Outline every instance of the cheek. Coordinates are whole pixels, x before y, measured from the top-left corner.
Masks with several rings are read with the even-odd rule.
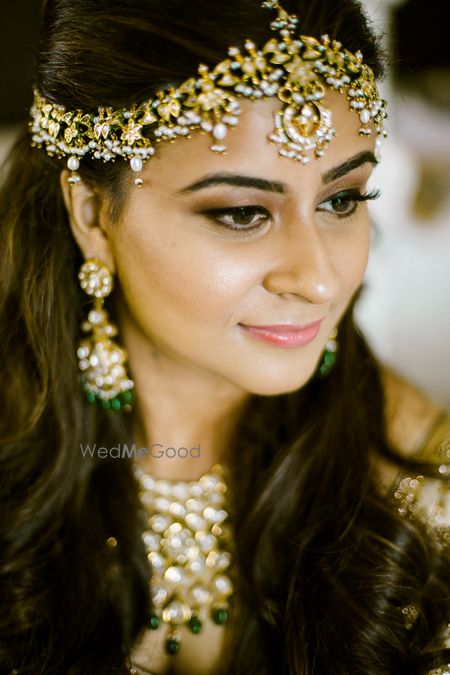
[[[341,282],[342,294],[346,295],[355,291],[361,285],[366,269],[368,260],[370,240],[370,227],[369,220],[365,219],[364,221],[356,223],[351,229],[347,235],[334,241],[332,257],[334,267],[340,278]]]
[[[125,299],[135,315],[143,317],[146,324],[175,324],[199,322],[210,322],[216,319],[222,323],[233,316],[245,286],[245,271],[231,255],[224,255],[223,245],[207,242],[200,237],[184,237],[183,241],[168,229],[159,228],[156,235],[137,229],[117,244],[116,256],[119,280]]]

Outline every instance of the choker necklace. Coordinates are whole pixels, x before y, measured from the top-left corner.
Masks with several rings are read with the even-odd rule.
[[[171,626],[166,639],[165,647],[168,654],[174,655],[179,652],[181,645],[180,627],[185,624],[195,634],[200,633],[208,614],[217,625],[225,625],[229,615],[229,599],[233,592],[233,584],[227,572],[231,562],[231,533],[226,506],[227,487],[224,479],[225,469],[221,464],[215,464],[209,472],[192,481],[175,481],[154,478],[137,465],[132,468],[139,485],[139,495],[146,521],[146,528],[142,535],[152,573],[150,583],[152,606],[149,628],[155,630],[161,625],[167,624]]]

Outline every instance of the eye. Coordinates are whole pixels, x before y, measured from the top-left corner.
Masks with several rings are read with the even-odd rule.
[[[379,190],[375,190],[370,193],[363,194],[357,189],[353,189],[340,192],[334,195],[319,205],[318,210],[321,211],[328,212],[340,218],[350,217],[356,210],[359,203],[377,198],[381,195]]]
[[[248,232],[260,228],[270,217],[270,213],[263,207],[255,205],[242,206],[219,209],[212,209],[200,212],[205,216],[211,220],[231,230]]]

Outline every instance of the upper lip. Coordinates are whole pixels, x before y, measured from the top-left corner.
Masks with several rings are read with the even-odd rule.
[[[265,329],[273,331],[296,331],[304,330],[313,326],[322,321],[323,317],[314,321],[310,321],[306,323],[293,323],[289,322],[278,324],[262,325],[242,324],[242,325],[256,328]]]

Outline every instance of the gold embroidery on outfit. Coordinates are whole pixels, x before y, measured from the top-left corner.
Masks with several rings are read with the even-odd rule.
[[[413,520],[419,519],[425,523],[429,535],[442,550],[450,547],[450,481],[431,478],[426,478],[423,474],[407,475],[400,471],[391,491],[390,498],[392,503],[403,517]],[[450,415],[445,412],[440,414],[413,455],[416,458],[436,465],[439,473],[442,477],[450,476]],[[419,616],[419,611],[415,604],[410,604],[401,608],[407,630],[412,629]],[[439,637],[434,649],[445,648],[450,648],[450,623],[448,623]],[[427,675],[450,675],[450,662],[448,664],[429,671]]]
[[[401,515],[413,520],[419,518],[425,522],[431,535],[435,538],[443,549],[450,544],[450,491],[446,480],[439,481],[437,485],[433,484],[439,477],[435,479],[425,478],[423,474],[405,475],[401,472],[394,485],[391,498]],[[450,475],[450,417],[446,412],[439,416],[428,435],[425,441],[414,454],[415,458],[438,465],[438,472],[442,477]],[[426,504],[424,497],[429,497]]]

